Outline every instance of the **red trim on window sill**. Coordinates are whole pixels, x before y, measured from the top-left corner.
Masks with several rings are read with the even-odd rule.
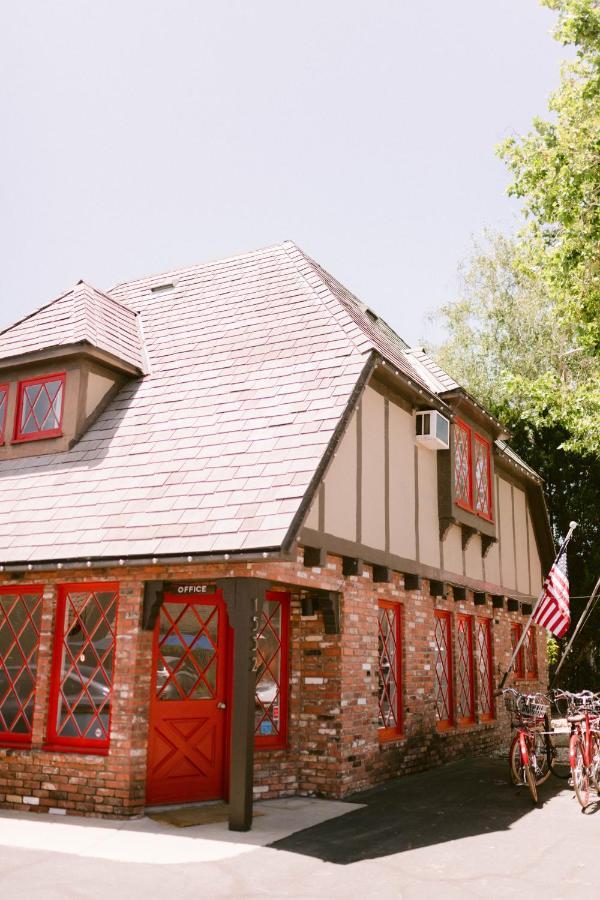
[[[43,745],[42,749],[44,752],[63,753],[67,753],[81,755],[85,755],[108,756],[110,748],[108,746],[101,748],[97,748],[85,747],[81,745],[63,744],[48,743]]]
[[[437,730],[442,732],[449,731],[455,728],[454,724],[450,721],[437,721],[436,726]]]
[[[378,731],[378,739],[380,743],[389,743],[395,741],[405,740],[406,736],[403,731],[391,728],[380,728]]]
[[[4,734],[0,734],[0,749],[11,750],[32,750],[32,744],[31,739],[29,742],[25,741],[11,741],[11,735]]]
[[[15,444],[24,443],[37,440],[57,438],[63,436],[63,432],[62,429],[56,429],[52,431],[34,433],[30,435],[19,437],[14,437],[11,443]]]

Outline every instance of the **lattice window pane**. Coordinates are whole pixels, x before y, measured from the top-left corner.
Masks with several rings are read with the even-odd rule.
[[[115,634],[117,603],[117,593],[113,590],[98,590],[92,591],[75,590],[66,592],[62,645],[62,652],[56,722],[56,737],[108,743],[115,647]]]
[[[163,701],[215,699],[217,690],[219,607],[213,604],[192,604],[165,602],[161,608],[160,617],[156,686],[157,698]]]
[[[531,626],[527,634],[525,641],[525,665],[527,678],[537,678],[537,663],[536,640],[536,635],[535,626]]]
[[[524,654],[523,645],[521,645],[513,666],[513,671],[517,677],[521,678],[524,677]],[[511,623],[511,651],[513,654],[520,639],[522,632],[522,626],[518,623]]]
[[[491,624],[489,619],[478,619],[476,632],[477,638],[477,659],[479,694],[479,707],[482,717],[490,719],[493,715],[493,696],[491,662]]]
[[[283,605],[279,599],[264,599],[261,623],[257,638],[257,660],[258,664],[255,699],[255,735],[260,736],[275,736],[281,734],[282,724],[282,686],[281,682],[282,672],[282,639]]]
[[[60,429],[62,415],[63,393],[63,378],[56,378],[35,384],[25,385],[22,392],[19,431],[20,435],[31,435],[42,432],[51,432]]]
[[[436,613],[434,636],[435,641],[434,652],[434,695],[436,711],[436,717],[439,723],[448,724],[452,723],[451,658],[450,635],[450,620],[447,614]]]
[[[470,433],[466,428],[459,424],[455,424],[454,428],[455,444],[454,472],[455,490],[455,499],[467,505],[471,506],[471,489],[470,460],[471,448]]]
[[[392,606],[382,605],[379,610],[379,727],[383,729],[393,729],[399,732],[401,725],[401,691],[400,687],[401,673],[400,620],[400,608],[396,605]]]
[[[17,592],[0,594],[0,739],[26,739],[31,736],[33,715],[42,597],[40,592]]]
[[[475,511],[488,518],[491,514],[489,472],[489,445],[476,436],[474,443],[474,465]]]
[[[459,720],[468,721],[473,719],[474,698],[473,687],[472,635],[470,618],[465,616],[457,616],[456,622],[457,660],[456,683],[457,699],[457,716]]]
[[[0,387],[0,442],[4,440],[5,423],[6,419],[7,397],[7,389],[4,387]]]

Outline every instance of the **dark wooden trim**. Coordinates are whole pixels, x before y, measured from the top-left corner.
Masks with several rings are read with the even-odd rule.
[[[484,559],[487,555],[491,547],[496,543],[498,543],[498,539],[487,535],[481,535],[482,556]]]
[[[384,566],[375,564],[372,568],[373,572],[373,582],[378,583],[389,583],[391,579],[391,575],[389,567]]]
[[[420,561],[420,545],[419,522],[419,452],[418,445],[415,444],[414,449],[414,497],[415,538],[415,550],[416,560]]]
[[[390,452],[390,438],[389,415],[389,400],[384,397],[384,489],[385,517],[384,521],[385,549],[387,553],[390,549]]]
[[[509,612],[519,612],[519,601],[513,598],[507,598],[507,608]]]
[[[329,554],[341,557],[356,557],[366,564],[371,566],[375,564],[385,566],[394,571],[405,574],[409,573],[423,578],[453,583],[457,578],[457,572],[450,572],[421,563],[414,560],[392,554],[376,548],[369,547],[341,538],[327,534],[322,534],[312,529],[305,528],[300,531],[299,540],[300,546],[324,546]],[[502,586],[465,576],[461,581],[470,590],[484,591],[490,594]],[[511,589],[511,595],[516,596],[525,601],[531,601],[531,596],[522,594]]]
[[[356,484],[355,488],[356,492],[356,539],[359,543],[362,539],[362,485],[363,481],[362,462],[363,457],[362,436],[362,395],[356,409]]]
[[[532,612],[533,608],[532,604],[526,603],[522,603],[520,604],[521,610],[521,614],[525,616],[530,616]]]
[[[452,585],[453,597],[454,601],[466,601],[466,589],[464,586],[456,585]]]
[[[317,493],[318,503],[318,527],[322,533],[325,529],[325,505],[326,499],[325,484],[323,480]]]
[[[456,519],[453,517],[439,517],[439,538],[441,542],[443,542],[449,530],[452,525],[456,524]]]
[[[233,578],[229,579],[217,579],[217,585],[222,590],[234,636],[233,659],[233,706],[231,716],[229,801],[229,829],[235,831],[248,831],[252,824],[253,775],[254,751],[254,721],[257,659],[257,636],[259,631],[265,594],[270,582],[253,578]]]
[[[462,550],[465,551],[469,543],[476,534],[478,533],[476,529],[471,526],[460,524],[461,532],[461,540]]]
[[[163,594],[164,581],[146,581],[144,584],[144,590],[142,610],[142,619],[141,624],[142,630],[153,631],[160,608],[162,606],[164,593]]]
[[[346,577],[354,576],[358,575],[362,562],[361,560],[355,557],[348,557],[344,556],[342,559],[342,574]]]
[[[404,582],[404,589],[409,591],[421,589],[422,579],[419,575],[411,573],[402,573]]]
[[[308,568],[323,567],[326,565],[326,549],[322,547],[316,547],[304,546],[303,565]]]
[[[318,465],[282,543],[282,551],[287,553],[293,545],[312,502],[315,494],[323,480],[330,462],[342,439],[347,430],[347,426],[357,406],[366,385],[377,364],[378,355],[373,351],[369,356],[357,380],[345,409],[336,426],[327,448]]]
[[[474,591],[474,605],[485,605],[487,601],[487,596],[486,592]]]
[[[505,596],[501,595],[493,594],[492,597],[492,602],[493,608],[498,609],[503,609],[504,607]]]
[[[447,586],[445,582],[431,579],[429,582],[429,591],[431,596],[436,597],[445,597],[447,592]]]

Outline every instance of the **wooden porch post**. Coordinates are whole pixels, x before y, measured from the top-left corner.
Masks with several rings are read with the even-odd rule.
[[[253,778],[257,635],[259,630],[267,582],[263,580],[252,578],[217,579],[217,586],[221,589],[228,608],[229,620],[234,632],[233,669],[233,707],[231,717],[229,804],[229,829],[235,831],[249,831],[252,825]]]

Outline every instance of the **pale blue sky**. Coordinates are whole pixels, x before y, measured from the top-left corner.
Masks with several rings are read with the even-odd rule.
[[[493,148],[504,136],[527,129],[557,83],[563,49],[549,37],[554,15],[531,0],[334,0],[162,0],[33,0],[3,4],[0,16],[0,326],[4,326],[83,278],[104,289],[121,280],[293,239],[389,321],[410,342],[426,334],[425,312],[456,294],[456,268],[484,227],[514,228],[516,207],[505,195],[507,175]]]

